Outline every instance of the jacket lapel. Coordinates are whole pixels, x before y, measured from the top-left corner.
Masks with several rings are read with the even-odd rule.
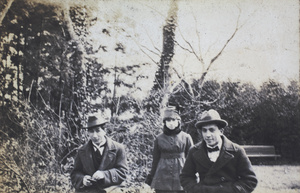
[[[106,141],[107,139],[107,145],[103,152],[101,164],[100,163],[99,169],[102,170],[108,169],[109,166],[112,162],[116,156],[116,148],[115,146],[109,138],[107,136]]]
[[[209,169],[210,167],[211,169],[212,163],[208,157],[207,153],[204,147],[205,143],[201,142],[203,143],[200,143],[195,145],[198,150],[199,151],[195,151],[194,156],[196,162],[201,165],[205,168]]]
[[[83,154],[81,158],[82,158],[83,166],[84,167],[86,172],[90,175],[91,175],[96,171],[96,167],[95,169],[92,156],[92,145],[90,140],[87,145],[82,149],[82,154]]]
[[[223,140],[223,146],[220,152],[220,154],[217,160],[216,161],[212,166],[208,173],[209,174],[215,173],[217,171],[225,165],[232,159],[234,158],[234,155],[230,152],[236,151],[232,143],[224,136],[222,136]]]

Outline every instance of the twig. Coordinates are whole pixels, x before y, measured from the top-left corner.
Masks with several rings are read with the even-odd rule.
[[[68,153],[61,159],[60,164],[62,163],[64,159],[65,159],[72,153],[77,150],[78,150],[78,147],[75,148]]]
[[[157,62],[148,54],[143,50],[139,44],[135,41],[135,42],[143,53],[155,64],[158,66],[159,66],[158,62]]]
[[[237,21],[237,24],[235,30],[231,36],[226,42],[222,48],[219,52],[215,57],[211,59],[210,63],[205,71],[202,75],[200,79],[200,87],[202,87],[204,83],[204,80],[208,72],[212,65],[218,58],[222,53],[225,48],[226,48],[229,43],[233,38],[238,30],[240,29],[239,24],[240,13]]]
[[[180,27],[179,30],[181,36],[185,42],[190,47],[191,51],[191,53],[193,53],[197,59],[202,63],[200,64],[204,64],[204,61],[201,55],[201,54],[198,56],[195,51],[193,46],[190,44],[190,42],[186,40],[186,39],[181,32]]]
[[[30,192],[30,191],[27,185],[19,173],[12,168],[4,161],[5,159],[5,158],[2,154],[1,156],[4,160],[1,162],[9,169],[16,175],[17,175],[24,184],[26,189],[27,189],[28,192]]]
[[[30,102],[30,99],[33,85],[34,81],[35,80],[32,80],[30,88],[28,97],[27,102]]]
[[[140,46],[146,49],[150,52],[158,56],[160,56],[161,53],[157,54],[159,53],[156,53],[145,46],[141,45],[143,46]]]

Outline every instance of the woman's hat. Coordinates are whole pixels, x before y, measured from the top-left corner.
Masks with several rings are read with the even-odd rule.
[[[169,106],[165,108],[163,112],[163,120],[168,119],[166,118],[178,119],[176,120],[181,120],[181,118],[177,109],[175,108],[177,107]]]
[[[221,118],[219,114],[216,110],[211,109],[208,111],[204,111],[201,115],[200,121],[198,121],[195,125],[195,126],[197,129],[201,129],[203,125],[205,125],[213,123],[217,124],[220,128],[223,128],[228,125],[227,121],[226,121],[222,119]]]

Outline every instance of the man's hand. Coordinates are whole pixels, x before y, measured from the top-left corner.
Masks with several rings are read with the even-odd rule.
[[[92,177],[88,175],[85,175],[83,179],[83,185],[86,186],[91,186],[93,181],[92,182]]]
[[[105,176],[104,177],[104,172],[99,170],[98,170],[93,174],[92,178],[96,180],[100,180],[104,178]]]

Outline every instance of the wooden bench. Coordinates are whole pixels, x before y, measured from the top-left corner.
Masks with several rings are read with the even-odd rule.
[[[242,145],[242,146],[245,150],[248,157],[251,158],[258,157],[256,158],[263,157],[272,157],[276,159],[277,157],[281,157],[281,155],[276,154],[275,149],[275,147],[271,145]]]

